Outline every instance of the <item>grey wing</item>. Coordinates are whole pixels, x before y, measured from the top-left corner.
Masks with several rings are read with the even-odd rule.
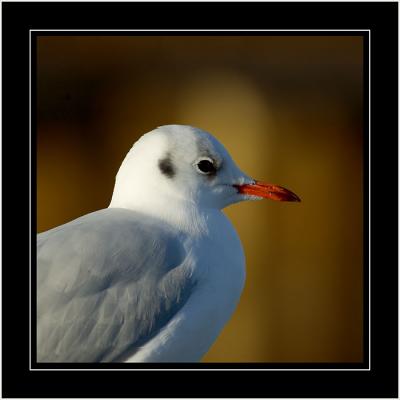
[[[193,289],[194,283],[185,264],[185,252],[179,240],[155,221],[132,211],[121,209],[106,209],[85,216],[64,225],[38,235],[37,244],[37,362],[109,362],[122,360],[125,356],[134,354],[137,349],[156,334],[186,302]]]

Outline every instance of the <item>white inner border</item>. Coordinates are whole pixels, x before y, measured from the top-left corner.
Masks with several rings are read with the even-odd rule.
[[[29,252],[30,256],[29,271],[29,370],[34,371],[143,371],[247,371],[356,371],[371,371],[371,261],[371,236],[370,232],[371,202],[371,137],[370,133],[371,117],[370,101],[371,93],[371,29],[299,29],[227,29],[223,30],[209,29],[111,29],[86,30],[81,29],[29,29],[29,147],[30,151],[29,158],[29,198],[30,202],[29,235]],[[32,368],[32,362],[31,357],[32,351],[31,346],[32,342],[31,333],[32,326],[31,303],[31,270],[32,266],[31,239],[31,217],[32,213],[31,204],[31,136],[32,132],[31,109],[31,98],[32,94],[31,89],[32,82],[31,65],[31,41],[32,37],[31,32],[135,32],[173,32],[177,33],[184,32],[212,32],[216,33],[231,32],[338,32],[368,32],[368,74],[368,141],[369,145],[368,154],[369,159],[368,176],[369,187],[368,192],[369,201],[368,208],[368,214],[369,218],[368,225],[368,304],[369,322],[368,326],[369,332],[369,347],[368,368],[361,368],[357,369],[353,368],[334,369],[320,368],[286,368],[282,369],[266,368],[155,368],[138,368],[134,367],[130,368],[95,368],[91,369],[73,368]],[[132,363],[132,365],[140,365],[140,363]],[[210,365],[211,363],[203,363]]]

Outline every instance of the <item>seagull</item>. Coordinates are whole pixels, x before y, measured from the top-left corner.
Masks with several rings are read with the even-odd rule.
[[[145,134],[135,143],[126,156],[117,174],[111,202],[108,208],[96,211],[37,235],[37,362],[95,363],[112,362],[200,362],[232,315],[238,303],[245,281],[245,258],[239,236],[221,209],[237,202],[267,198],[272,200],[298,202],[300,197],[280,186],[259,182],[249,177],[240,170],[221,143],[209,133],[195,127],[180,125],[165,125]]]

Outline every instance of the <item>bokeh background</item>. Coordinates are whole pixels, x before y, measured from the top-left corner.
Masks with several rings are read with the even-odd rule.
[[[299,195],[303,202],[293,204],[268,201],[242,203],[226,209],[242,240],[247,258],[247,281],[240,303],[235,314],[203,361],[210,362],[359,362],[363,360],[363,227],[362,223],[363,119],[363,38],[354,36],[39,36],[37,40],[37,227],[40,232],[109,205],[116,173],[127,151],[142,134],[164,124],[186,124],[200,127],[214,134],[226,147],[242,169],[255,178],[287,187]]]

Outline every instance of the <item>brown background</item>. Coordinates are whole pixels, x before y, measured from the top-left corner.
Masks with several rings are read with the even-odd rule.
[[[255,362],[362,362],[362,298],[363,294],[362,201],[362,117],[363,42],[361,37],[329,36],[189,37],[147,36],[127,37],[38,37],[37,56],[37,138],[38,232],[46,230],[89,212],[107,207],[111,198],[115,175],[124,156],[138,137],[160,125],[175,123],[198,126],[212,133],[224,144],[243,171],[258,179],[288,187],[301,197],[303,203],[291,204],[268,201],[241,203],[225,210],[242,238],[247,260],[247,281],[238,309],[203,361]]]

